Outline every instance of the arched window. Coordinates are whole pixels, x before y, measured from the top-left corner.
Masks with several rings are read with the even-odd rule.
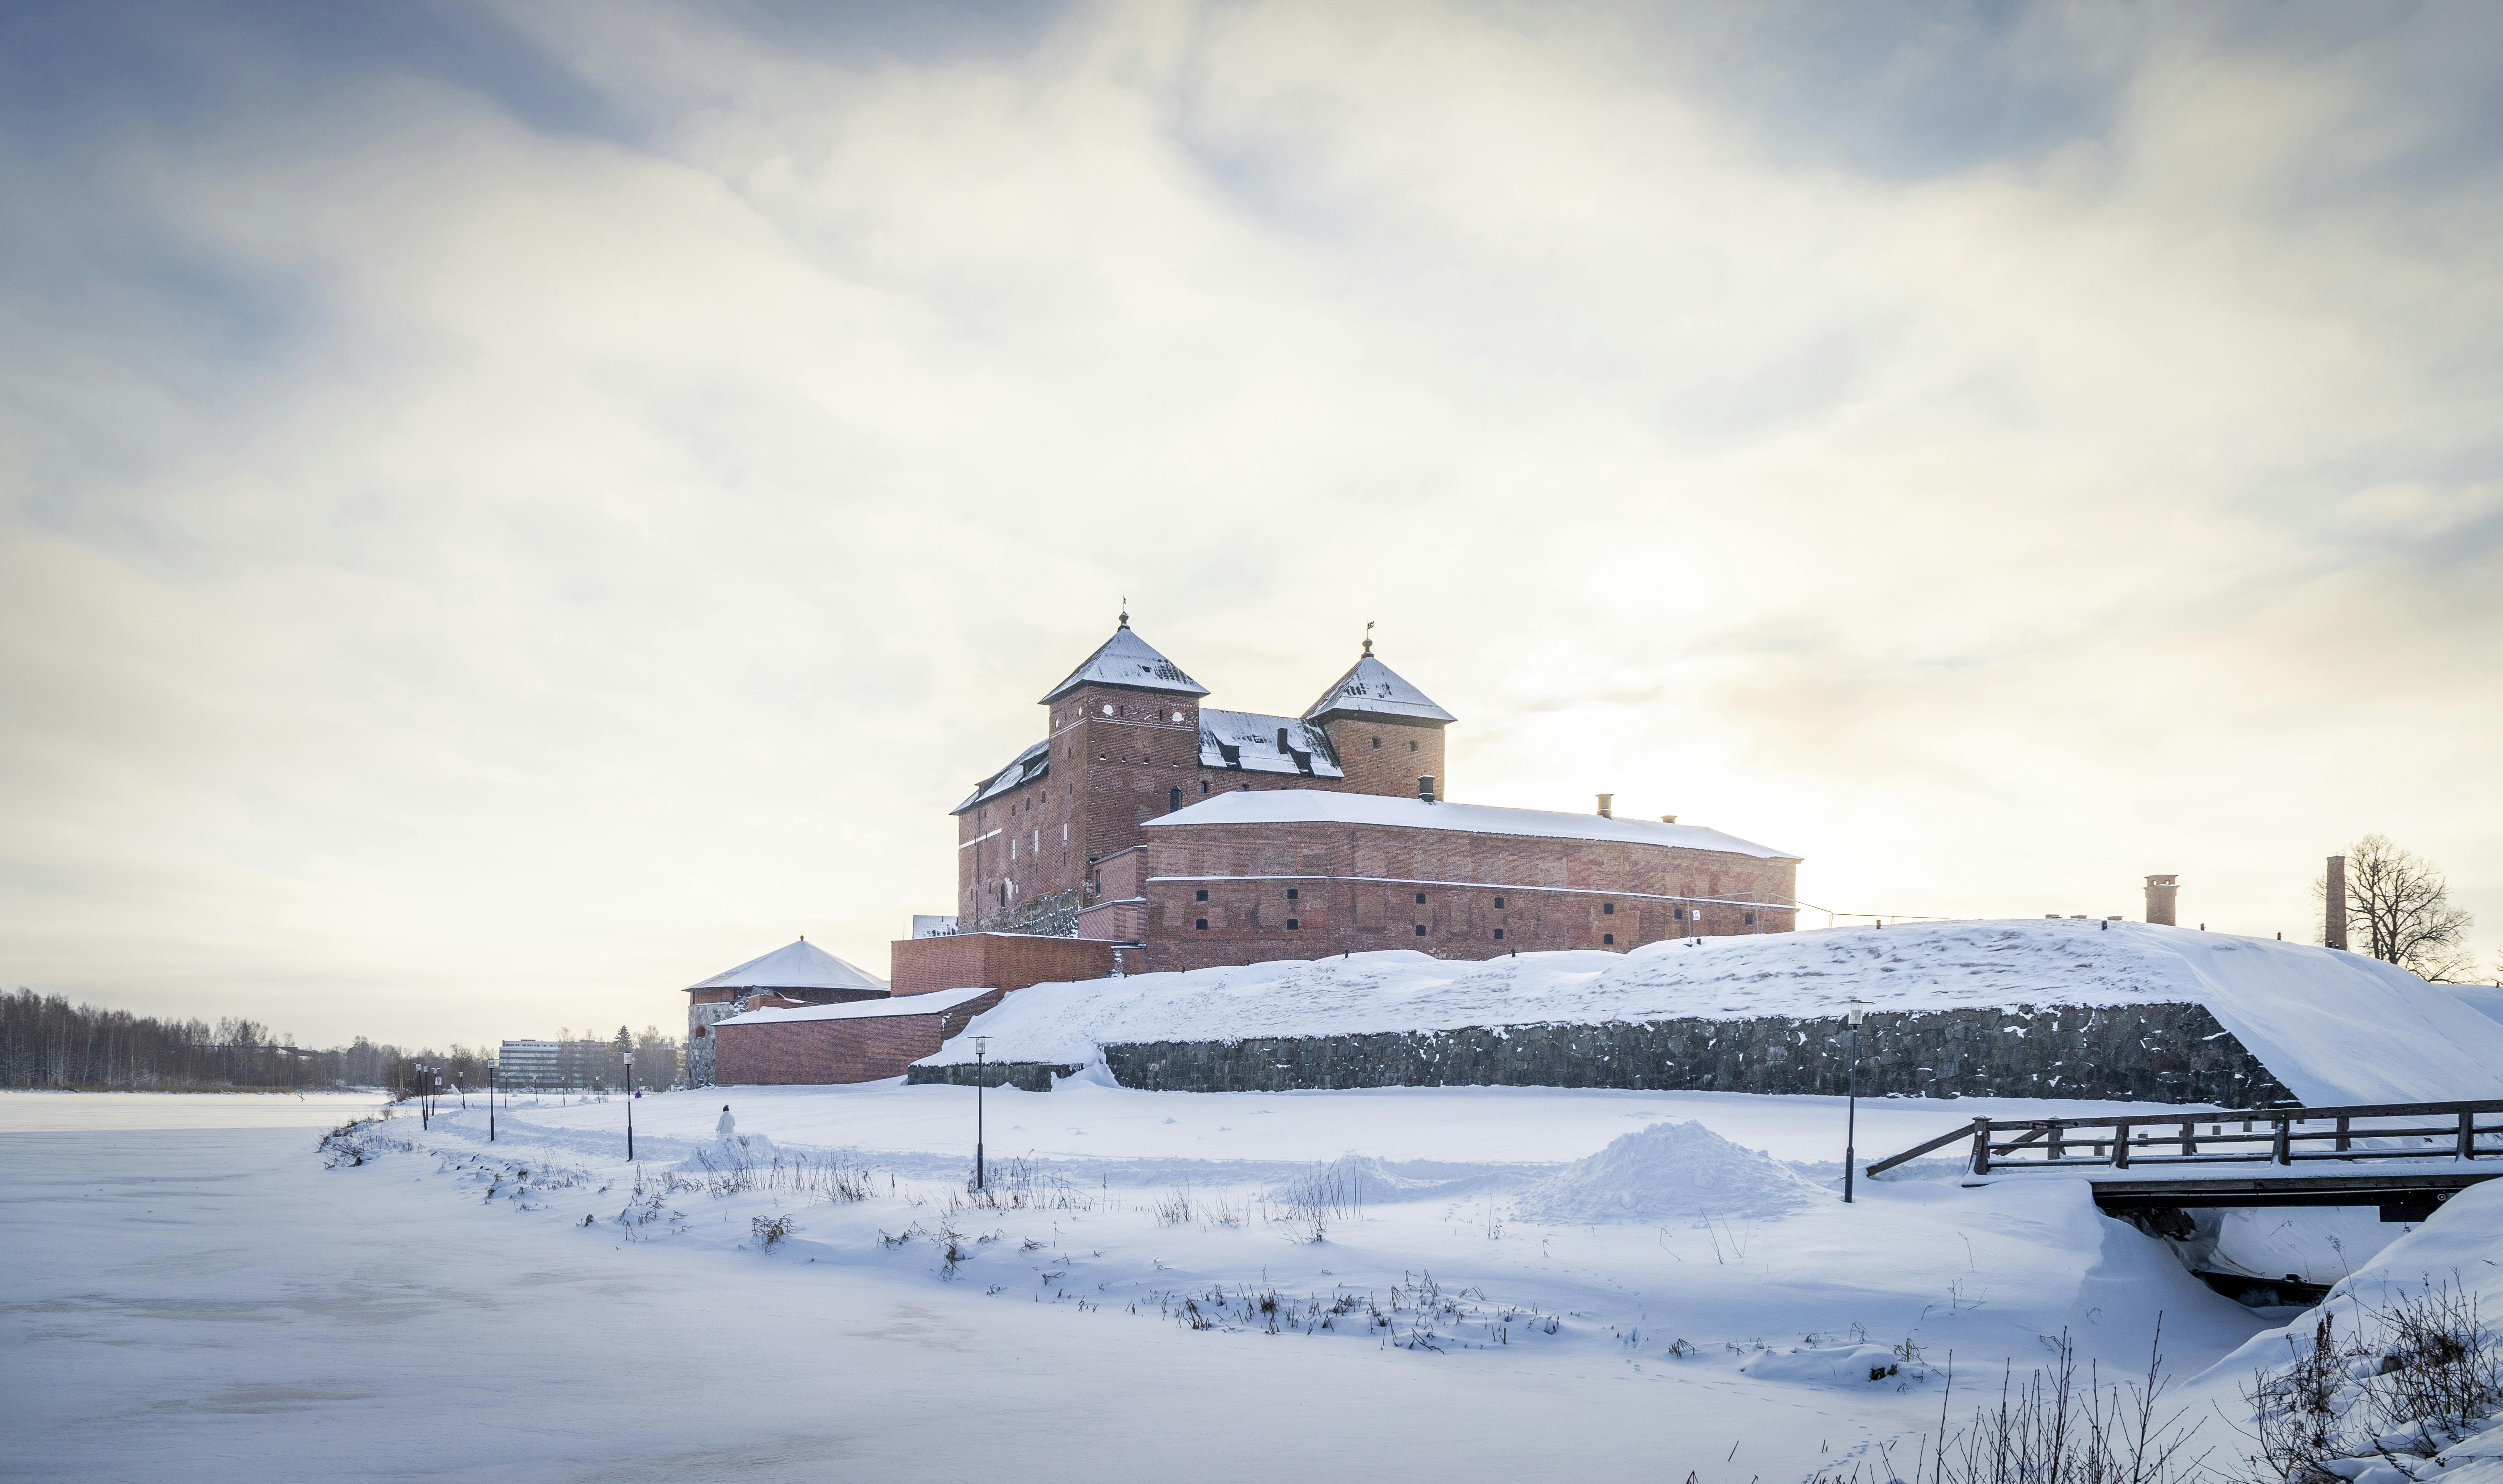
[[[1169,811],[1178,811],[1182,808],[1183,802],[1182,790],[1177,786],[1169,788]]]

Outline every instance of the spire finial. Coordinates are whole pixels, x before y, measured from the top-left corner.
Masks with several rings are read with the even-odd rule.
[[[1373,643],[1371,633],[1375,626],[1374,621],[1368,621],[1365,626],[1365,632],[1362,648],[1363,655],[1367,657],[1371,656]]]
[[[1121,598],[1121,606],[1119,614],[1119,628],[1126,629],[1129,625],[1129,615],[1127,611],[1126,595]]]

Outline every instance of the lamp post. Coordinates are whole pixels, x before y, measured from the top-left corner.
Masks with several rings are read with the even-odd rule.
[[[985,1189],[985,1178],[983,1149],[983,1118],[984,1075],[987,1036],[977,1034],[974,1039],[977,1055],[977,1191]]]
[[[497,1066],[491,1062],[487,1069],[487,1081],[488,1110],[490,1114],[490,1142],[496,1141]]]
[[[633,1053],[629,1052],[622,1055],[625,1071],[627,1150],[630,1165],[634,1159],[634,1131],[632,1114],[632,1106],[634,1099]]]
[[[429,1070],[425,1064],[419,1062],[415,1068],[418,1086],[417,1090],[421,1111],[422,1131],[430,1127],[429,1119],[430,1112],[428,1080]]]
[[[1853,998],[1845,1001],[1845,1018],[1849,1029],[1846,1140],[1843,1199],[1846,1204],[1854,1202],[1854,1165],[1856,1155],[1856,1088],[1860,1031],[1867,1006],[1865,1001]]]

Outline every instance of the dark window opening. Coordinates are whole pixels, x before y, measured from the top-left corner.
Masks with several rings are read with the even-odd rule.
[[[1169,810],[1176,811],[1182,809],[1182,790],[1177,786],[1169,789]]]
[[[1422,937],[1426,936],[1427,932],[1427,927],[1423,924],[1417,924],[1414,929],[1415,936]]]
[[[1379,749],[1381,745],[1381,740],[1378,736],[1371,739],[1371,746],[1376,749]]]
[[[1210,794],[1210,782],[1206,779],[1200,780],[1200,791],[1203,796]]]
[[[1419,743],[1412,740],[1409,743],[1409,749],[1412,753],[1419,750]]]
[[[1683,921],[1686,916],[1686,912],[1683,907],[1673,909],[1673,919]]]
[[[1603,915],[1614,915],[1614,903],[1603,903]]]
[[[1496,940],[1502,940],[1505,936],[1505,929],[1498,927],[1493,930],[1493,938]]]
[[[1292,917],[1286,918],[1286,927],[1289,930],[1299,930],[1300,926],[1300,922],[1298,918]]]
[[[1504,909],[1506,905],[1506,898],[1500,894],[1493,898],[1493,907],[1499,910]]]
[[[1286,888],[1286,895],[1287,900],[1292,901],[1299,900],[1299,888]]]
[[[1756,914],[1752,912],[1748,912],[1743,915],[1744,925],[1754,925],[1756,918]]]
[[[1607,933],[1603,935],[1603,944],[1608,945],[1613,945],[1614,941],[1614,937],[1613,933]]]
[[[708,1035],[708,1026],[700,1022],[693,1032],[695,1039],[705,1039]]]
[[[1209,927],[1209,920],[1205,917],[1196,919],[1196,928],[1203,931]]]
[[[1196,891],[1195,896],[1195,901],[1204,902],[1210,898],[1207,889],[1201,889]]]
[[[1423,905],[1426,900],[1425,893],[1420,892],[1415,894],[1415,903]]]

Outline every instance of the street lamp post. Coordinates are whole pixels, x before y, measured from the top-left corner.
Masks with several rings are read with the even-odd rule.
[[[1843,1201],[1849,1204],[1854,1202],[1854,1166],[1856,1156],[1856,1100],[1860,1028],[1866,1013],[1866,1002],[1853,998],[1845,1002],[1846,1022],[1849,1028],[1846,1141]]]
[[[491,1062],[487,1070],[488,1082],[487,1092],[490,1117],[490,1142],[496,1142],[496,1132],[497,1067]]]
[[[632,1106],[634,1099],[633,1054],[630,1051],[623,1055],[625,1074],[627,1148],[630,1163],[634,1160],[634,1150]]]
[[[985,1189],[985,1178],[983,1149],[983,1103],[985,1077],[984,1073],[987,1036],[974,1036],[977,1058],[977,1190]]]
[[[418,1099],[420,1103],[422,1131],[430,1127],[429,1119],[430,1112],[428,1077],[429,1071],[425,1064],[419,1062],[416,1066]]]

